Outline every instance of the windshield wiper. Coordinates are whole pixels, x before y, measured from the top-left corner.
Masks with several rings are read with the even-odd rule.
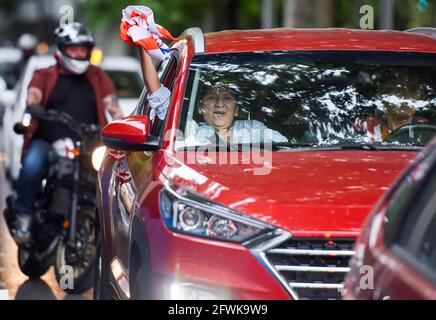
[[[337,151],[348,150],[377,151],[419,151],[423,149],[423,146],[390,145],[374,144],[365,143],[359,144],[339,144],[325,145],[313,143],[275,143],[273,144],[236,144],[208,145],[186,146],[178,149],[178,151],[200,151],[198,150],[207,151],[223,151],[227,152],[232,151],[245,152],[243,151],[261,150],[282,151],[284,152],[294,150],[302,149],[318,151]]]
[[[370,144],[339,144],[337,145],[332,145],[332,147],[337,147],[341,149],[342,150],[362,150],[375,151],[380,150],[376,145]]]
[[[329,144],[306,143],[299,144],[295,143],[285,143],[281,144],[273,144],[273,151],[283,151],[290,150],[298,148],[302,148],[307,149],[307,148],[319,151],[322,150],[369,150],[373,151],[379,149],[375,146],[370,144],[335,144],[327,145]]]
[[[331,147],[340,149],[341,150],[357,150],[380,151],[418,151],[423,149],[423,146],[416,146],[398,145],[394,145],[388,144],[390,145],[376,144],[363,143],[361,144],[342,144],[332,145]]]
[[[312,150],[317,151],[341,151],[346,150],[379,151],[418,151],[422,149],[422,146],[389,145],[376,144],[364,143],[355,143],[333,144],[330,145],[326,144],[312,144],[273,144],[273,151],[284,151],[291,150],[297,148],[303,148]]]
[[[264,146],[263,145],[241,144],[216,144],[214,145],[205,145],[187,146],[177,149],[177,151],[213,151],[217,152],[224,151],[224,152],[237,151],[241,152],[244,151],[259,150],[264,148]]]
[[[272,150],[275,151],[284,151],[297,149],[304,148],[310,148],[317,147],[317,144],[313,143],[273,143],[272,146]]]

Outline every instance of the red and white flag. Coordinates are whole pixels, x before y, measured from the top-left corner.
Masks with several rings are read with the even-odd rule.
[[[171,57],[171,51],[167,45],[160,39],[162,38],[174,41],[178,41],[178,39],[173,37],[166,29],[155,23],[153,11],[149,8],[145,6],[129,6],[122,11],[122,18],[120,28],[120,38],[130,45],[139,45],[145,49],[153,57],[160,61],[166,60]]]

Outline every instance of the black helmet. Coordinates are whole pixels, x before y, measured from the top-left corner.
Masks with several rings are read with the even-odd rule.
[[[74,23],[68,24],[62,27],[58,27],[54,32],[56,50],[55,52],[55,56],[59,64],[66,69],[76,74],[82,74],[86,72],[90,64],[89,60],[90,58],[91,52],[94,46],[94,38],[90,31],[82,24],[75,21]],[[66,51],[67,47],[73,45],[84,45],[88,50],[88,54],[86,58],[82,59],[73,58],[69,56]]]

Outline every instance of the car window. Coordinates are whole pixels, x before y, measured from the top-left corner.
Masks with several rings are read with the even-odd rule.
[[[387,201],[387,211],[385,215],[384,240],[387,245],[400,244],[405,247],[417,220],[422,212],[422,204],[419,200],[424,201],[422,191],[425,186],[426,181],[425,177],[431,166],[431,158],[426,158],[413,167],[404,178]]]
[[[430,211],[428,215],[428,220],[426,226],[423,231],[424,236],[420,242],[417,256],[418,260],[431,270],[436,278],[436,190],[436,181],[433,179],[432,188],[433,186],[432,194]]]
[[[435,196],[436,184],[436,171],[427,175],[423,180],[415,197],[410,200],[406,213],[404,222],[400,229],[395,241],[399,245],[405,248],[415,255],[420,242],[421,243],[424,231],[427,229],[429,223],[428,219],[432,219],[431,215],[434,213],[428,213],[429,208],[428,207],[432,202],[433,197]],[[431,212],[434,209],[430,208]]]
[[[436,162],[435,164],[436,153],[434,152],[426,157],[411,169],[391,196],[388,201],[388,205],[385,222],[384,239],[386,243],[391,249],[400,259],[425,275],[431,280],[436,282]]]
[[[135,111],[135,114],[140,115],[145,115],[150,116],[151,111],[149,107],[149,103],[147,98],[148,96],[147,88],[145,87],[144,86],[138,103],[138,105]],[[159,79],[161,79],[161,83],[165,71],[167,70],[167,67],[169,63],[172,59],[168,60],[165,60],[157,64],[155,63]]]
[[[423,146],[436,134],[436,60],[434,54],[379,52],[347,52],[343,51],[327,52],[296,51],[291,52],[257,52],[213,54],[195,56],[190,64],[187,88],[185,94],[180,129],[184,134],[186,146],[197,146],[211,141],[203,138],[205,134],[213,135],[213,130],[221,127],[220,123],[231,122],[232,143],[244,144],[257,143],[245,135],[239,135],[239,131],[245,130],[270,129],[277,138],[273,142],[287,141],[292,146],[304,145],[325,146],[344,144],[379,144],[389,146],[408,145]],[[236,107],[229,110],[209,110],[206,97],[217,100],[219,91],[225,91],[231,95]]]
[[[5,73],[11,69],[14,65],[14,63],[6,62],[0,62],[0,76],[4,76]]]
[[[158,68],[158,74],[160,78],[161,83],[167,88],[171,91],[173,88],[177,67],[178,56],[176,51],[173,51],[173,55],[172,58],[166,61],[162,62]],[[144,110],[146,115],[149,117],[151,125],[150,128],[150,134],[156,137],[163,137],[164,131],[165,120],[162,120],[157,117],[154,112],[151,108],[145,108]]]

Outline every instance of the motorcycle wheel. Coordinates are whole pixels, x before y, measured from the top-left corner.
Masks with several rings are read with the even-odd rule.
[[[76,237],[80,237],[84,234],[80,232],[86,229],[86,231],[90,234],[86,241],[86,247],[83,254],[79,259],[76,264],[71,266],[73,269],[73,284],[72,288],[61,288],[69,294],[81,294],[89,290],[93,285],[95,268],[97,261],[97,257],[95,243],[95,225],[94,216],[89,214],[79,214],[77,228]],[[56,252],[55,271],[56,279],[60,285],[65,274],[61,272],[64,266],[68,265],[66,253],[68,249],[67,246],[67,239],[60,242]]]
[[[19,247],[18,250],[18,262],[21,272],[27,276],[31,279],[35,279],[39,278],[47,272],[50,267],[50,261],[41,261],[33,255],[25,248]]]

